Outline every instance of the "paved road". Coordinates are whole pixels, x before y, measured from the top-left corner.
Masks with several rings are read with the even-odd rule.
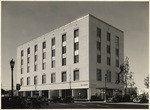
[[[126,109],[126,108],[130,109],[134,108],[132,109],[148,109],[148,103],[142,104],[144,103],[111,103],[95,102],[76,102],[74,103],[68,103],[70,104],[64,103],[51,103],[47,106],[42,106],[42,108],[48,108],[52,109],[55,108],[59,109],[63,108],[61,109],[68,108],[119,108],[117,109],[121,108]]]

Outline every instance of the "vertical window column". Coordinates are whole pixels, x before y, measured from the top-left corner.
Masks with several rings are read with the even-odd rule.
[[[74,63],[78,63],[79,61],[79,29],[75,29],[77,30],[74,30]]]
[[[106,46],[107,54],[107,65],[111,65],[111,35],[108,31],[107,33],[107,48]]]
[[[23,74],[23,50],[21,50],[21,66],[20,64],[21,68],[20,70],[21,72],[19,73]]]
[[[101,29],[99,28],[97,28],[97,63],[101,63]]]
[[[62,66],[66,65],[66,34],[63,34],[62,37]]]
[[[38,45],[35,45],[34,48],[34,71],[37,71],[38,65],[37,61],[38,57],[37,53],[38,49]]]
[[[51,68],[54,68],[55,66],[55,38],[52,38],[51,41]]]
[[[27,73],[31,72],[30,71],[30,48],[28,48],[27,51]]]
[[[115,47],[116,59],[116,67],[119,67],[119,37],[117,35],[115,38],[115,45],[116,43]]]
[[[42,44],[42,70],[45,70],[46,68],[46,59],[45,61],[46,57],[46,42],[45,40]]]

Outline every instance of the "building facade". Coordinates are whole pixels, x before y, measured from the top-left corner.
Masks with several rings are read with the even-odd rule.
[[[32,96],[36,95],[43,96],[49,98],[60,96],[61,97],[72,96],[76,99],[90,99],[94,95],[98,95],[102,99],[103,99],[106,87],[108,96],[110,96],[117,90],[123,89],[123,85],[115,83],[117,79],[119,70],[119,65],[123,63],[124,59],[124,36],[122,31],[104,22],[97,18],[89,14],[74,21],[52,31],[44,35],[26,43],[22,45],[17,48],[17,83],[21,84],[20,95],[27,96]],[[107,77],[104,75],[107,74]]]

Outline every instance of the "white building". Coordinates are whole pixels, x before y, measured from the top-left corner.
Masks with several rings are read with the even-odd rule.
[[[123,63],[124,59],[124,38],[123,31],[120,30],[89,14],[50,32],[44,35],[26,43],[22,45],[17,48],[17,83],[21,84],[20,95],[28,96],[32,96],[36,94],[42,95],[49,98],[56,96],[64,97],[70,95],[74,96],[75,99],[90,99],[94,95],[98,95],[103,99],[104,90],[105,86],[105,74],[107,74],[107,82],[106,80],[107,94],[112,95],[113,91],[119,89],[123,89],[123,85],[115,83],[117,79],[117,74],[120,70],[119,69],[119,65]]]

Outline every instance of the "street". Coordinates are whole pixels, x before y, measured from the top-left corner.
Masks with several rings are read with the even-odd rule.
[[[118,109],[120,108],[125,109],[129,108],[128,109],[134,108],[132,109],[148,109],[148,103],[131,103],[133,102],[128,103],[124,102],[126,103],[107,103],[95,101],[96,102],[83,102],[67,103],[50,103],[50,104],[46,106],[42,106],[42,108],[53,108],[51,109],[55,108],[59,109],[63,108],[61,109],[68,108],[110,108],[108,109],[114,108],[118,108]]]

